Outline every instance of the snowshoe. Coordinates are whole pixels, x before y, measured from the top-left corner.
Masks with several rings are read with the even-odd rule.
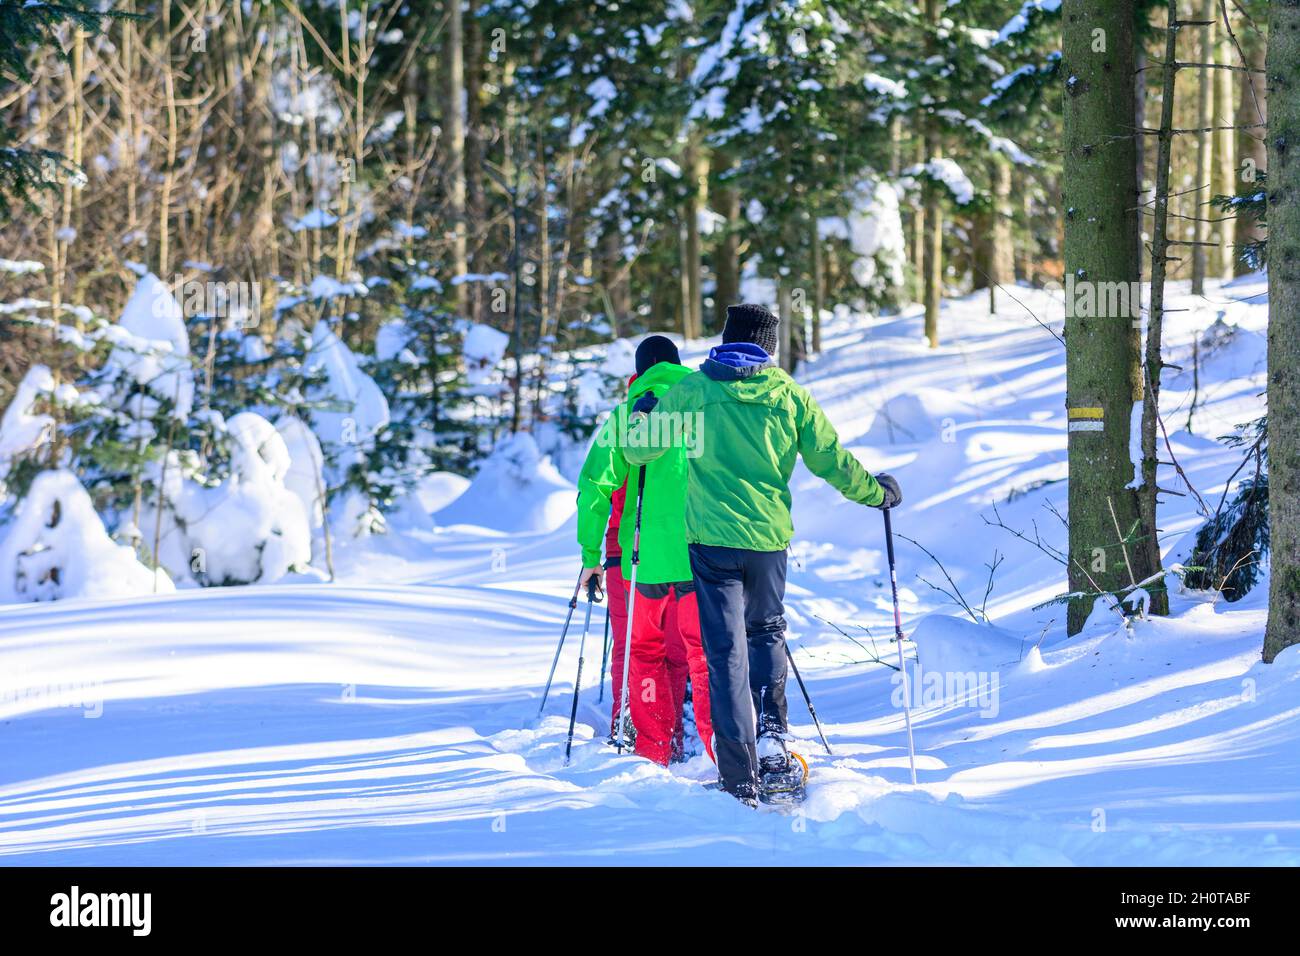
[[[634,750],[637,735],[636,730],[629,716],[624,720],[623,745],[625,750],[630,752]],[[618,735],[616,727],[611,732],[606,742],[609,746],[617,748],[618,744]]]
[[[775,729],[769,729],[761,733],[757,738],[756,749],[760,774],[783,773],[790,768],[790,760],[784,740],[785,735],[782,731]]]
[[[758,800],[764,804],[783,806],[796,805],[803,802],[806,795],[806,785],[809,773],[806,760],[798,753],[792,751],[785,754],[784,766],[777,768],[775,756],[760,768]]]

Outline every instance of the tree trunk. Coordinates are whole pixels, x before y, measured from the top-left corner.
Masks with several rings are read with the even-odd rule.
[[[736,230],[741,217],[739,192],[733,187],[719,189],[719,214],[726,219],[726,231],[713,256],[715,283],[713,333],[718,334],[725,323],[727,306],[738,303],[740,270],[739,259],[739,238]],[[715,152],[713,159],[713,167],[716,175],[733,167],[733,161]]]
[[[1158,441],[1160,388],[1163,369],[1162,351],[1165,283],[1170,259],[1168,230],[1175,99],[1177,28],[1166,30],[1166,52],[1162,76],[1162,105],[1157,146],[1152,234],[1152,260],[1149,313],[1143,370],[1143,400],[1140,425],[1141,481],[1137,493],[1142,537],[1133,543],[1131,550],[1137,557],[1137,570],[1142,579],[1162,567],[1158,536]],[[1168,595],[1164,589],[1151,589],[1151,612],[1159,614],[1168,614]],[[1176,0],[1169,0],[1169,20],[1176,20]],[[1130,549],[1126,547],[1124,557],[1128,560]],[[1135,318],[1134,325],[1140,325],[1140,319]]]
[[[821,331],[822,311],[825,305],[825,294],[822,243],[819,233],[817,217],[813,216],[811,223],[810,240],[811,249],[812,271],[811,333],[812,337],[811,350],[814,355],[820,354],[822,348]]]
[[[1293,0],[1275,0],[1270,5],[1266,68],[1269,97],[1267,170],[1269,322],[1268,329],[1268,390],[1269,498],[1272,553],[1269,612],[1262,659],[1270,663],[1285,648],[1300,641],[1300,377],[1296,374],[1300,366],[1300,4]]]
[[[601,283],[605,296],[604,308],[609,313],[607,317],[615,337],[620,336],[624,318],[629,315],[631,308],[629,283],[623,268],[620,238],[617,222],[606,223],[601,239],[600,258]]]
[[[468,0],[466,18],[464,22],[465,52],[466,120],[464,166],[467,222],[474,223],[478,230],[486,221],[486,202],[484,184],[486,153],[483,94],[484,64],[482,33],[478,18],[479,0]],[[470,316],[475,323],[484,321],[484,283],[468,283]],[[487,235],[480,235],[474,244],[475,251],[480,249]],[[471,257],[467,249],[467,259]]]
[[[702,262],[699,217],[707,201],[707,159],[693,139],[687,148],[684,159],[684,167],[688,180],[688,192],[684,216],[685,239],[683,251],[683,284],[684,302],[683,315],[686,337],[690,339],[702,337],[702,303],[701,280]]]
[[[463,276],[468,272],[466,228],[465,129],[465,96],[461,0],[450,0],[447,4],[447,23],[443,38],[442,56],[446,77],[443,134],[446,144],[446,156],[444,173],[447,193],[447,215],[451,236],[451,270],[453,276]],[[455,288],[456,311],[463,316],[468,312],[468,284],[462,281]]]
[[[1259,125],[1267,122],[1267,97],[1265,77],[1259,73],[1240,72],[1232,74],[1238,78],[1239,95],[1235,121],[1237,160],[1236,176],[1238,184],[1248,189],[1257,179],[1257,173],[1266,169],[1265,127]],[[1263,37],[1254,30],[1245,30],[1238,34],[1248,68],[1260,70],[1265,68],[1266,45]],[[1236,223],[1237,252],[1247,244],[1261,241],[1266,233],[1258,222],[1244,218]],[[1243,275],[1251,271],[1251,267],[1236,254],[1233,269],[1235,275]]]
[[[999,158],[994,160],[993,181],[994,206],[992,228],[991,268],[990,275],[995,285],[1010,285],[1015,283],[1015,255],[1013,235],[1012,180],[1011,163]]]
[[[1148,57],[1140,39],[1135,44],[1134,114],[1134,126],[1139,129],[1147,129],[1146,116]],[[1149,200],[1145,184],[1146,152],[1145,136],[1139,135],[1135,137],[1135,149],[1139,204]],[[1139,249],[1142,248],[1142,216],[1138,215],[1136,222]],[[1139,278],[1141,275],[1141,261],[1139,260]]]
[[[1130,291],[1137,280],[1138,249],[1136,224],[1137,170],[1133,135],[1134,29],[1133,0],[1098,5],[1087,0],[1063,0],[1063,74],[1065,78],[1063,204],[1066,211],[1064,239],[1065,273],[1076,283],[1120,283]],[[1066,321],[1069,490],[1069,585],[1072,592],[1115,591],[1144,576],[1145,568],[1127,568],[1116,524],[1126,533],[1138,520],[1137,498],[1128,487],[1135,474],[1129,446],[1133,407],[1140,393],[1139,332],[1128,309],[1118,314],[1092,314],[1098,310],[1075,308],[1067,295]],[[1092,599],[1071,600],[1066,624],[1069,633],[1078,633],[1091,611]],[[1097,36],[1106,44],[1104,50],[1097,49]]]
[[[1217,69],[1213,71],[1214,102],[1213,117],[1213,170],[1211,195],[1235,195],[1235,145],[1233,87],[1234,70]],[[1231,215],[1212,207],[1207,207],[1207,217],[1223,220],[1211,226],[1212,239],[1218,243],[1211,273],[1221,278],[1232,276],[1235,253],[1235,220]],[[1218,41],[1215,62],[1227,66],[1237,62],[1236,51],[1221,24],[1217,29]]]
[[[931,348],[939,346],[938,322],[942,291],[942,211],[938,186],[927,179],[924,189],[923,234],[923,290],[925,334]],[[937,120],[928,119],[925,124],[925,163],[941,158],[941,144]],[[925,17],[931,30],[937,30],[940,16],[940,0],[925,0]],[[927,35],[927,47],[934,56],[935,44],[933,38]]]
[[[788,277],[778,280],[777,294],[778,300],[778,315],[780,323],[779,333],[779,366],[792,375],[794,371],[795,337],[795,324],[791,285]]]
[[[1205,279],[1209,270],[1210,260],[1207,244],[1210,240],[1210,224],[1207,220],[1215,217],[1214,209],[1208,203],[1212,195],[1212,158],[1213,138],[1209,130],[1213,123],[1213,87],[1215,70],[1203,67],[1197,70],[1196,167],[1193,194],[1197,196],[1193,235],[1191,289],[1193,295],[1203,295]],[[1216,28],[1212,26],[1198,27],[1200,33],[1199,56],[1202,63],[1213,63],[1214,56]],[[1217,18],[1217,0],[1200,0],[1199,20],[1212,20]]]
[[[970,220],[971,242],[970,252],[971,272],[971,291],[978,291],[992,287],[993,227],[995,212],[991,209],[977,212]]]

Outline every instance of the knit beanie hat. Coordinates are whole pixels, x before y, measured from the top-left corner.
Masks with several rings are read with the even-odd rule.
[[[746,342],[758,345],[770,356],[777,356],[779,319],[766,308],[755,304],[728,305],[722,337],[723,344],[738,342]]]
[[[667,362],[673,364],[681,364],[678,350],[675,344],[665,336],[659,335],[651,335],[646,338],[638,345],[635,355],[635,368],[638,376],[644,375],[650,368],[661,362]]]

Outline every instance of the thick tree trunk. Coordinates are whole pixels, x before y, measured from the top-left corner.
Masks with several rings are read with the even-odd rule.
[[[726,231],[713,256],[714,270],[716,279],[714,301],[714,327],[711,331],[714,335],[720,332],[725,322],[727,306],[739,303],[739,240],[736,228],[741,216],[739,192],[734,188],[729,187],[718,190],[719,202],[717,212],[726,219]],[[713,159],[714,173],[723,173],[734,165],[730,159],[715,153]]]
[[[1267,123],[1267,97],[1265,77],[1259,73],[1236,72],[1239,94],[1236,116],[1237,183],[1248,188],[1257,181],[1257,173],[1266,169],[1265,129],[1261,124]],[[1247,64],[1250,69],[1264,70],[1266,45],[1263,37],[1254,30],[1245,30],[1237,33]],[[1247,244],[1264,239],[1265,231],[1258,222],[1243,218],[1236,223],[1236,240],[1239,251]],[[1237,254],[1234,258],[1234,274],[1243,275],[1252,270]]]
[[[1012,228],[1013,212],[1011,201],[1012,172],[1010,163],[1000,158],[995,158],[992,163],[993,205],[990,238],[989,276],[990,280],[990,312],[995,311],[995,297],[998,286],[1014,285],[1015,279],[1015,254]]]
[[[1262,658],[1269,663],[1286,647],[1300,642],[1300,1],[1274,0],[1270,5],[1266,68],[1269,97],[1267,172],[1269,320],[1268,377],[1269,503],[1272,546],[1269,613]]]
[[[970,225],[972,234],[971,238],[970,259],[972,267],[971,290],[978,291],[992,287],[992,261],[994,253],[993,228],[996,213],[991,209],[977,213],[972,217]]]
[[[778,304],[778,317],[780,322],[779,349],[778,361],[781,368],[793,375],[795,363],[795,321],[793,305],[792,289],[788,278],[778,280],[777,290]]]
[[[1133,135],[1134,13],[1132,0],[1101,5],[1084,0],[1063,0],[1064,147],[1063,204],[1066,211],[1064,243],[1065,272],[1077,284],[1120,283],[1131,292],[1137,280],[1139,254],[1135,221],[1138,184]],[[1127,567],[1121,540],[1138,520],[1137,497],[1128,486],[1135,476],[1129,448],[1133,407],[1140,394],[1139,335],[1130,310],[1082,309],[1067,300],[1066,321],[1069,490],[1069,584],[1072,592],[1115,591],[1146,575],[1146,567]],[[1091,598],[1071,601],[1066,622],[1070,634],[1079,631],[1091,610]],[[1093,296],[1094,300],[1118,302],[1125,296]],[[1097,37],[1104,37],[1105,50],[1097,49]]]

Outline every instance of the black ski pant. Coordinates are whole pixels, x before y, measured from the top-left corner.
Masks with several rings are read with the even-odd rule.
[[[758,785],[757,732],[761,723],[763,729],[786,732],[786,672],[784,600],[787,555],[785,551],[766,552],[691,543],[689,550],[699,609],[702,643],[708,663],[712,718],[719,772],[725,789],[739,796],[754,796]]]

